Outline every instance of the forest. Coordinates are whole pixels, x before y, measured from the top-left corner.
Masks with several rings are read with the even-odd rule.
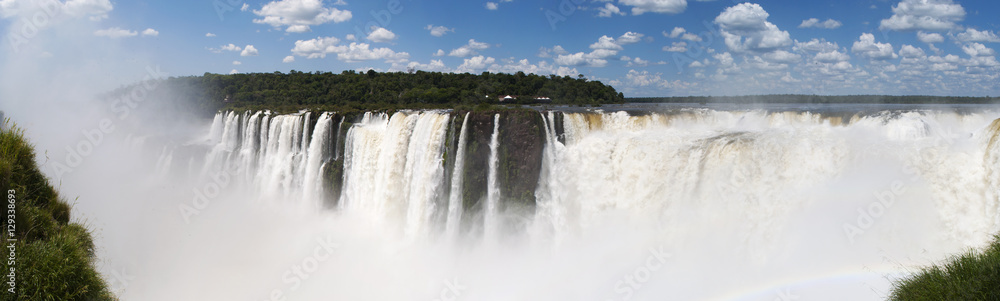
[[[592,105],[624,102],[623,94],[600,82],[588,80],[581,75],[575,78],[568,76],[544,76],[519,72],[512,74],[484,72],[480,74],[413,71],[409,72],[344,71],[338,74],[327,72],[302,72],[293,70],[289,72],[231,74],[227,75],[207,73],[201,76],[173,77],[156,82],[151,97],[169,97],[193,103],[197,107],[210,110],[253,107],[282,108],[348,107],[357,109],[404,108],[418,109],[490,104],[498,104],[500,95],[513,95],[516,99],[503,102],[515,104],[542,103]],[[139,85],[154,86],[146,82],[118,88],[103,97],[112,100],[128,97]]]

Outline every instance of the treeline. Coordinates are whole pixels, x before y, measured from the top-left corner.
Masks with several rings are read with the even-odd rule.
[[[613,88],[598,81],[589,81],[582,77],[556,76],[543,76],[523,73],[509,74],[484,72],[478,75],[466,73],[462,74],[418,71],[414,72],[369,72],[344,71],[338,74],[327,72],[302,72],[293,70],[287,74],[279,72],[222,75],[209,73],[199,76],[173,77],[156,83],[158,90],[162,88],[168,89],[172,97],[181,98],[208,109],[260,106],[288,107],[293,106],[309,107],[317,105],[367,107],[374,105],[398,107],[426,108],[447,105],[477,105],[485,103],[499,103],[497,96],[504,95],[524,96],[514,103],[531,103],[534,96],[547,97],[555,104],[574,104],[591,105],[624,102],[624,96]],[[126,96],[134,89],[134,85],[114,90],[107,97],[114,100]]]
[[[896,96],[874,95],[850,95],[840,96],[783,94],[778,95],[732,96],[695,96],[673,97],[645,97],[627,98],[625,102],[638,103],[814,103],[825,104],[830,103],[899,104],[990,104],[1000,102],[1000,98],[990,97],[967,97],[945,96]]]

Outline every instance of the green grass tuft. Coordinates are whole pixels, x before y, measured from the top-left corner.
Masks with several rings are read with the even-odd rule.
[[[16,261],[14,265],[9,265],[7,260],[3,260],[2,269],[5,276],[12,266],[16,272],[16,293],[9,293],[5,278],[0,296],[2,300],[114,300],[114,296],[101,276],[94,267],[95,246],[90,233],[84,226],[70,222],[71,206],[62,200],[35,163],[34,147],[28,143],[21,129],[8,122],[4,130],[0,131],[0,188],[6,193],[9,189],[15,191],[16,201],[15,235]],[[0,224],[6,231],[8,221],[5,217]]]
[[[1000,300],[1000,235],[995,235],[992,243],[983,251],[970,250],[959,256],[953,257],[942,265],[935,265],[925,268],[921,272],[896,282],[889,300]]]

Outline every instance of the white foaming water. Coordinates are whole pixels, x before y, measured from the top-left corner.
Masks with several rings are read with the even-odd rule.
[[[521,217],[529,224],[517,231],[492,220],[502,199],[498,182],[499,115],[494,116],[489,159],[487,202],[482,217],[462,213],[463,174],[454,171],[449,185],[444,161],[451,114],[439,112],[368,113],[350,126],[344,139],[342,195],[329,197],[322,193],[324,165],[336,158],[337,135],[330,136],[334,114],[322,113],[310,129],[308,113],[272,116],[269,112],[217,113],[209,132],[202,174],[226,167],[251,177],[229,186],[189,224],[165,217],[152,233],[163,243],[145,242],[156,252],[141,259],[134,283],[122,295],[128,299],[266,299],[278,289],[290,300],[544,300],[772,300],[794,296],[801,300],[878,300],[888,294],[889,280],[970,247],[982,246],[1000,227],[1000,141],[995,112],[959,114],[948,111],[883,112],[843,118],[808,112],[721,111],[694,109],[634,116],[624,112],[540,113],[544,144],[535,210]],[[464,170],[471,132],[466,114],[458,136],[455,170]],[[454,240],[464,219],[483,219],[484,236]],[[157,149],[158,165],[200,163]],[[316,253],[327,244],[316,239],[336,242],[332,256]],[[338,209],[316,209],[315,203],[338,200]],[[482,243],[503,232],[503,244]],[[284,201],[274,203],[248,202],[254,198]],[[288,209],[303,202],[309,210]]]
[[[424,112],[420,113],[402,112],[388,117],[384,114],[375,116],[367,112],[362,122],[349,129],[345,143],[344,183],[340,206],[348,211],[365,213],[378,222],[395,222],[404,221],[406,236],[413,237],[426,234],[438,199],[443,196],[444,170],[442,159],[449,115],[435,112]]]
[[[490,152],[488,164],[487,194],[485,215],[484,222],[484,233],[486,240],[496,240],[499,229],[498,214],[498,206],[501,198],[498,175],[499,157],[498,151],[499,145],[499,126],[500,114],[495,114],[493,131],[490,140]]]
[[[463,210],[463,204],[461,196],[463,185],[463,173],[465,165],[465,158],[468,130],[468,121],[470,113],[466,113],[464,117],[458,142],[451,182],[451,189],[449,194],[448,211],[446,226],[446,237],[453,238],[457,237]]]

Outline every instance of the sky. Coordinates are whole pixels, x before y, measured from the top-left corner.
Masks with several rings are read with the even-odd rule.
[[[911,0],[822,1],[762,0],[752,2],[685,0],[577,0],[545,1],[509,0],[480,1],[346,0],[188,0],[164,1],[53,0],[0,0],[0,28],[5,78],[16,70],[30,67],[41,74],[76,70],[69,77],[99,77],[101,86],[115,87],[154,74],[174,76],[260,72],[374,70],[381,71],[518,72],[576,77],[580,75],[612,85],[628,97],[653,96],[783,94],[849,95],[858,94],[1000,96],[1000,63],[996,58],[999,4],[993,1]]]

